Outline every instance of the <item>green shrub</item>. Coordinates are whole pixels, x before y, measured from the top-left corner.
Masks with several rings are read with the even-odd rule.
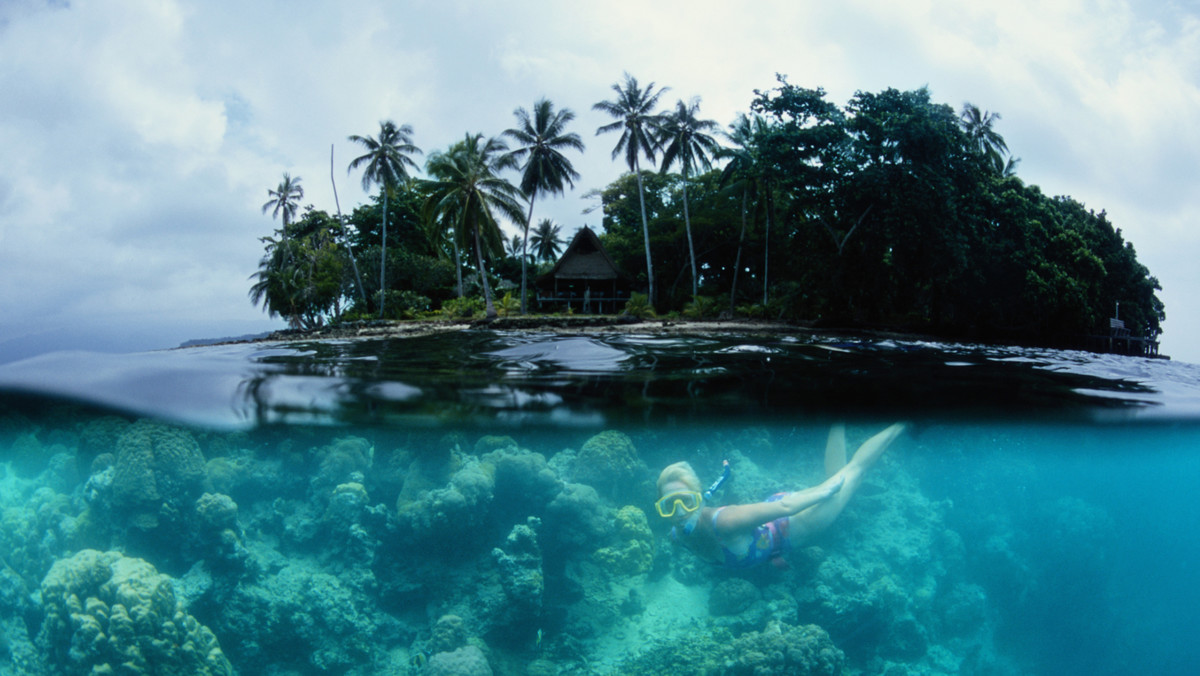
[[[697,295],[689,303],[685,305],[683,312],[683,316],[693,319],[698,319],[715,316],[720,312],[719,301],[711,296],[705,296]]]
[[[761,319],[766,316],[767,308],[763,305],[759,303],[738,305],[735,310],[737,315],[753,319]]]
[[[649,301],[647,294],[637,293],[633,293],[631,296],[624,309],[624,314],[629,316],[646,319],[655,317],[655,312]]]
[[[520,313],[520,303],[518,299],[514,298],[510,290],[501,298],[497,304],[497,311],[500,316],[505,316],[516,315]]]
[[[414,319],[420,314],[429,310],[431,303],[429,298],[413,291],[407,290],[393,290],[387,290],[386,301],[384,308],[385,318],[392,319]],[[378,291],[374,296],[377,305],[379,301]]]
[[[441,310],[442,315],[451,319],[468,319],[480,316],[484,313],[484,303],[482,299],[465,297],[461,298],[456,298],[445,301],[442,305]]]

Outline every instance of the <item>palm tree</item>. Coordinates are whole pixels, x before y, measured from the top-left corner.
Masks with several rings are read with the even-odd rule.
[[[517,259],[521,259],[523,255],[524,245],[523,240],[521,235],[513,235],[511,240],[506,239],[504,244],[505,248],[505,253],[510,257]],[[522,261],[523,267],[524,269],[524,261]]]
[[[560,252],[564,243],[561,237],[561,226],[555,224],[549,219],[542,219],[536,227],[532,239],[536,259],[548,262],[553,260]]]
[[[458,232],[470,234],[473,240],[481,286],[484,290],[487,318],[498,317],[487,280],[484,258],[485,245],[489,252],[502,251],[502,234],[496,218],[497,212],[518,224],[525,215],[520,205],[521,191],[506,179],[499,177],[499,172],[517,166],[503,141],[494,138],[484,141],[482,134],[468,135],[444,153],[436,153],[427,161],[427,170],[435,180],[429,182],[430,195],[425,207],[431,218],[452,217]]]
[[[754,135],[756,126],[764,125],[765,121],[758,114],[751,118],[743,113],[730,125],[730,131],[723,134],[734,145],[730,148],[722,148],[716,154],[717,158],[729,160],[722,171],[718,184],[723,187],[732,182],[732,186],[740,189],[742,195],[741,226],[731,285],[729,310],[733,312],[736,301],[738,280],[747,227],[747,214],[749,202],[757,191],[755,151]]]
[[[1001,119],[1000,114],[982,111],[975,105],[968,102],[963,107],[960,117],[962,126],[971,142],[982,155],[987,158],[998,173],[1004,174],[1006,169],[1004,155],[1009,152],[1002,136],[993,129],[993,124]]]
[[[304,195],[300,176],[292,177],[288,172],[284,172],[283,179],[275,190],[268,189],[269,200],[261,206],[264,214],[271,210],[273,218],[281,218],[285,237],[287,233],[287,227],[296,214],[300,201]]]
[[[730,132],[723,135],[735,145],[731,148],[723,148],[717,153],[718,157],[728,160],[720,178],[720,185],[734,184],[743,190],[742,231],[739,240],[739,250],[734,267],[740,269],[741,248],[744,241],[746,228],[746,213],[750,204],[760,200],[765,216],[763,281],[763,306],[768,303],[769,237],[771,214],[771,190],[768,171],[759,154],[759,141],[771,131],[770,122],[761,115],[756,114],[751,117],[741,114],[730,126]],[[731,311],[735,302],[738,273],[735,269],[731,294]],[[757,214],[757,203],[752,213]]]
[[[679,100],[674,111],[665,115],[659,131],[663,151],[661,171],[667,171],[672,164],[680,164],[683,186],[683,200],[685,227],[688,244],[691,269],[693,299],[698,293],[698,276],[688,207],[687,186],[692,169],[696,167],[711,168],[710,156],[719,149],[717,142],[705,132],[719,129],[716,121],[696,119],[699,109],[699,98],[693,98],[689,103]]]
[[[644,236],[649,296],[652,304],[655,298],[655,289],[648,224],[645,208],[644,191],[640,169],[639,159],[643,154],[652,162],[657,149],[655,141],[656,134],[661,122],[660,116],[652,112],[662,94],[669,90],[665,87],[655,92],[653,81],[642,90],[635,78],[625,72],[623,84],[615,84],[611,87],[616,93],[614,100],[595,103],[593,109],[607,113],[617,119],[613,123],[599,127],[596,134],[614,131],[622,132],[612,154],[614,160],[624,151],[627,165],[637,178]]]
[[[382,241],[380,275],[380,296],[379,317],[384,317],[384,300],[386,296],[385,273],[387,246],[387,213],[388,195],[390,191],[409,181],[407,167],[418,168],[409,155],[423,152],[411,142],[413,130],[409,125],[397,125],[391,120],[381,121],[378,138],[353,135],[349,137],[350,141],[362,144],[367,152],[351,161],[348,172],[365,165],[362,180],[363,189],[369,191],[372,185],[380,185],[382,197]]]
[[[515,162],[524,159],[520,188],[529,200],[529,211],[523,225],[522,283],[521,288],[521,313],[527,312],[527,271],[526,254],[534,204],[539,194],[564,194],[564,185],[573,187],[579,175],[561,151],[565,149],[584,150],[584,145],[578,134],[565,132],[566,125],[574,119],[574,112],[565,108],[555,112],[551,102],[543,98],[534,103],[532,115],[522,107],[514,111],[519,127],[507,129],[503,134],[521,145],[510,153]]]

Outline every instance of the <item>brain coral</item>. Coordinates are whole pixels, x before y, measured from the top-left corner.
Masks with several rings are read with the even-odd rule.
[[[147,421],[139,421],[129,428],[118,440],[116,462],[112,484],[113,499],[116,506],[133,511],[138,517],[138,525],[151,528],[157,526],[157,512],[163,502],[177,508],[190,507],[201,491],[205,474],[205,461],[196,441],[188,431]]]
[[[429,660],[422,673],[432,676],[492,676],[493,672],[482,650],[475,645],[467,645],[456,650],[434,654]]]
[[[148,562],[111,551],[83,550],[72,557],[55,562],[40,586],[45,616],[38,639],[54,669],[66,673],[93,673],[231,675],[233,670],[210,630],[197,622],[176,599],[170,577],[159,573]]]
[[[618,543],[613,546],[598,549],[593,555],[595,560],[608,572],[620,575],[635,575],[649,572],[653,564],[654,553],[653,536],[649,528],[645,513],[635,506],[627,505],[616,512],[616,520]]]
[[[640,459],[632,440],[622,432],[607,430],[587,439],[577,454],[574,467],[574,481],[594,486],[601,494],[636,503],[636,488],[640,480],[646,478],[647,467]]]

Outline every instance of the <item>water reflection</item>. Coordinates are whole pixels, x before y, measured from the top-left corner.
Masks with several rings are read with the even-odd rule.
[[[815,340],[743,336],[679,337],[632,335],[584,336],[466,331],[402,339],[230,345],[127,355],[60,353],[0,366],[0,390],[61,397],[207,426],[240,427],[280,423],[603,425],[789,415],[812,418],[853,412],[866,416],[902,417],[927,415],[1084,417],[1141,415],[1170,403],[1200,401],[1195,367],[1141,359],[1083,356],[1079,353],[881,341]],[[1172,402],[1165,401],[1156,383],[1168,386]]]

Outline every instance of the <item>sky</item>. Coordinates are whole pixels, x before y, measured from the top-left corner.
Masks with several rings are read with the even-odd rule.
[[[1070,195],[1096,211],[1105,210],[1161,285],[1167,314],[1161,350],[1176,359],[1200,363],[1200,123],[1200,3],[1196,0],[984,0],[829,0],[536,2],[340,0],[336,3],[258,0],[0,0],[0,362],[63,348],[123,352],[175,346],[188,339],[243,335],[281,328],[246,296],[267,236],[279,225],[260,209],[285,172],[301,176],[306,203],[333,213],[330,156],[344,213],[367,200],[358,175],[345,168],[358,151],[348,135],[376,135],[383,119],[414,127],[414,143],[427,153],[444,149],[468,132],[495,135],[516,124],[512,112],[545,97],[577,113],[573,128],[588,145],[573,161],[582,178],[564,198],[538,200],[534,219],[552,218],[570,233],[585,224],[599,228],[601,215],[586,193],[618,178],[624,166],[610,158],[617,135],[595,135],[611,119],[591,109],[626,73],[667,88],[663,107],[699,96],[702,116],[726,125],[782,72],[793,85],[826,89],[829,100],[843,106],[855,92],[928,87],[934,101],[958,108],[968,101],[1002,116],[996,127],[1020,162],[1017,175],[1051,195]]]

